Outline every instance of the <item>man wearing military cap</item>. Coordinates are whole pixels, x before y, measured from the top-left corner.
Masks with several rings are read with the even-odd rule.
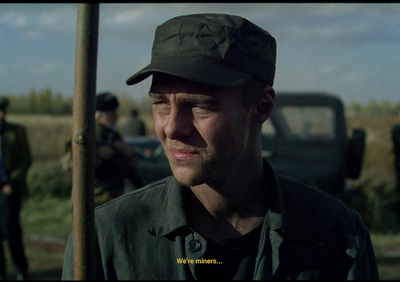
[[[276,41],[270,33],[240,16],[221,14],[193,14],[172,18],[156,28],[150,64],[128,78],[127,85],[133,85],[151,76],[152,82],[149,94],[152,104],[155,131],[162,144],[170,165],[173,175],[125,195],[95,210],[96,232],[96,280],[158,280],[162,279],[181,280],[186,279],[225,280],[378,279],[378,272],[369,233],[359,214],[350,210],[336,197],[275,173],[272,167],[262,158],[260,142],[262,125],[269,117],[274,106],[275,93],[273,88],[276,60]],[[73,243],[71,237],[66,247],[62,279],[73,279]]]
[[[0,194],[0,233],[1,239],[7,240],[9,248],[18,280],[24,280],[28,278],[28,264],[24,249],[22,238],[22,228],[20,222],[19,215],[22,203],[22,198],[27,196],[27,188],[26,179],[27,173],[31,164],[31,157],[29,145],[24,127],[17,124],[6,122],[6,115],[9,104],[9,100],[2,96],[0,99],[0,185],[1,189]],[[0,242],[0,280],[6,279],[6,265],[2,242]]]

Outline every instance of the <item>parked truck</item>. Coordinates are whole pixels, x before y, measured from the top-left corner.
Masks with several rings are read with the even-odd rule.
[[[340,197],[346,193],[346,178],[354,179],[358,178],[361,172],[365,145],[365,131],[361,129],[354,129],[352,133],[348,135],[344,106],[339,96],[323,93],[310,93],[302,92],[298,93],[277,93],[273,112],[269,120],[262,127],[262,155],[278,173],[295,178],[310,185]]]

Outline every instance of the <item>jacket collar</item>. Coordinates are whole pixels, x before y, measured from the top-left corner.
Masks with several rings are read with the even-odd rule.
[[[266,217],[265,221],[269,226],[271,231],[276,231],[281,235],[293,240],[304,240],[313,235],[311,223],[307,218],[295,197],[293,197],[288,189],[286,182],[282,180],[281,176],[276,175],[271,166],[264,159],[264,175],[269,180],[271,192],[270,207]],[[152,220],[149,226],[149,231],[156,236],[165,236],[182,227],[186,226],[190,229],[190,223],[187,214],[188,209],[186,205],[190,203],[189,197],[190,189],[179,184],[173,176],[166,178],[166,183],[161,191],[160,196],[156,201],[159,201],[155,206],[159,207]]]
[[[189,188],[183,186],[179,184],[173,176],[171,176],[166,179],[166,183],[161,191],[160,197],[158,199],[158,204],[154,205],[158,207],[156,212],[150,224],[149,228],[149,232],[157,236],[165,236],[181,227],[186,226],[190,226],[187,217],[187,206],[188,202],[186,198]]]

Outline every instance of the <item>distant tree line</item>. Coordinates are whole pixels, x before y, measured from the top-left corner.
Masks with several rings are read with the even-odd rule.
[[[60,93],[54,93],[48,88],[38,91],[32,89],[27,95],[5,94],[1,95],[9,98],[10,102],[9,112],[16,114],[39,114],[62,115],[68,115],[72,114],[73,97],[66,97]],[[400,103],[390,103],[387,101],[377,101],[373,100],[366,104],[363,104],[353,101],[346,105],[345,104],[347,114],[353,116],[365,115],[368,116],[384,115],[395,116],[400,116]],[[119,99],[120,104],[119,111],[120,116],[129,114],[130,110],[134,108],[138,110],[140,114],[151,114],[151,99],[145,98],[140,101],[136,101],[131,98],[132,94],[124,93],[120,94],[116,93]]]
[[[10,93],[1,95],[8,98],[10,101],[9,113],[16,114],[39,114],[62,115],[71,115],[73,106],[73,97],[66,97],[60,93],[53,93],[50,88],[46,88],[39,91],[32,89],[27,95],[18,95]],[[134,108],[138,110],[142,114],[146,114],[151,113],[151,106],[150,99],[144,99],[140,102],[137,102],[130,98],[130,95],[125,93],[119,95],[116,93],[119,99],[120,105],[118,114],[125,115],[129,114],[130,110]]]
[[[6,97],[10,100],[9,113],[22,114],[46,114],[63,115],[72,113],[72,98],[66,98],[60,93],[54,93],[48,88],[39,91],[31,90],[27,95],[21,95],[9,94],[1,95]]]
[[[373,100],[364,105],[354,101],[351,101],[346,107],[346,114],[353,116],[377,116],[381,115],[388,116],[400,116],[400,103],[391,103],[385,100],[380,102]]]

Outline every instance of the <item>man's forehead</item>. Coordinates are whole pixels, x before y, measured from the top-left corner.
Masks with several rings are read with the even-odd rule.
[[[151,86],[150,93],[155,94],[176,94],[183,93],[193,95],[199,99],[209,99],[220,100],[225,98],[229,96],[229,92],[233,92],[235,91],[234,87],[229,88],[217,87],[204,84],[173,76],[162,74],[153,75],[153,81]]]
[[[170,100],[173,96],[176,101],[180,103],[195,104],[219,104],[223,101],[225,100],[222,95],[201,94],[199,93],[180,93],[182,92],[176,93],[157,93],[149,92],[149,94],[150,98],[154,99],[165,100]]]

